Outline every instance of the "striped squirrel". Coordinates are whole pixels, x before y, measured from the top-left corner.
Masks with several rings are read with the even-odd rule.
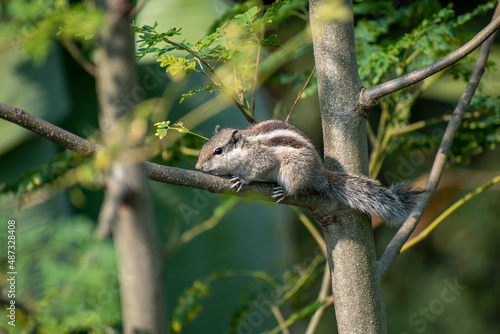
[[[214,136],[204,144],[200,152],[196,168],[209,173],[219,175],[230,175],[232,187],[239,191],[243,185],[255,181],[267,181],[279,184],[273,190],[272,196],[278,203],[287,196],[301,195],[313,192],[320,193],[347,206],[367,214],[374,213],[383,219],[390,225],[397,226],[401,225],[418,199],[422,191],[406,184],[397,184],[385,189],[378,181],[364,177],[326,170],[312,142],[305,133],[288,123],[276,120],[267,120],[241,130],[237,129],[216,127]]]

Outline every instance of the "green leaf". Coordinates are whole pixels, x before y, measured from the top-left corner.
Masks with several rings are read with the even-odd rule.
[[[215,85],[207,85],[209,86],[200,87],[194,90],[189,91],[188,93],[182,94],[182,99],[181,97],[180,103],[181,103],[186,99],[198,93],[203,92],[210,92],[208,93],[219,92],[221,89],[218,87],[213,86]]]
[[[173,27],[175,28],[170,28],[166,33],[165,32],[166,36],[170,37],[178,35],[181,35],[180,30],[181,32],[182,28],[176,29],[178,28]]]
[[[166,68],[166,72],[172,75],[176,75],[182,71],[186,75],[193,71],[196,66],[196,62],[193,60],[187,60],[183,58],[178,58],[172,55],[164,55],[157,59],[157,62],[160,62],[160,66]]]
[[[174,130],[184,134],[191,134],[205,140],[208,140],[208,138],[191,131],[182,124],[184,123],[180,122],[176,123],[171,126],[170,125],[170,121],[162,121],[164,122],[159,122],[154,124],[157,128],[157,130],[155,136],[157,136],[161,139],[167,135],[168,130]]]
[[[195,281],[191,287],[185,290],[181,296],[177,305],[173,308],[171,323],[171,332],[176,333],[180,333],[183,325],[187,325],[193,321],[198,316],[202,309],[202,306],[200,300],[209,296],[211,292],[210,285],[214,279],[210,277],[205,279]]]
[[[42,219],[22,232],[24,243],[16,243],[16,251],[23,260],[18,262],[16,288],[24,293],[18,297],[20,305],[27,300],[38,312],[28,314],[21,308],[17,310],[18,314],[16,325],[21,327],[19,332],[27,332],[35,323],[38,333],[67,333],[82,332],[103,333],[112,326],[121,322],[120,303],[116,266],[116,258],[112,243],[108,240],[97,240],[94,235],[95,222],[81,216],[49,221]],[[29,325],[22,325],[26,317],[30,317]],[[47,242],[50,238],[50,247],[47,247]]]
[[[280,45],[280,40],[278,39],[276,34],[272,34],[267,38],[263,39],[263,46],[272,46],[279,47]]]
[[[47,162],[42,164],[39,168],[31,170],[22,176],[17,180],[9,181],[1,188],[0,193],[3,194],[12,193],[16,195],[21,196],[28,192],[49,184],[51,184],[70,170],[80,165],[86,158],[83,157],[69,150],[65,150],[52,158]]]
[[[213,43],[221,38],[219,32],[215,32],[199,40],[195,45],[195,49],[197,50],[201,50],[207,48],[213,44]]]
[[[158,122],[153,125],[161,129],[166,128],[169,126],[170,122],[171,121],[161,121],[163,122]]]
[[[253,7],[242,14],[235,15],[235,20],[238,20],[242,22],[247,25],[251,25],[255,20],[260,9],[256,6]]]
[[[271,23],[272,22],[274,17],[278,11],[283,5],[291,3],[290,2],[290,0],[278,0],[272,4],[266,11],[263,17],[263,21],[267,23]]]

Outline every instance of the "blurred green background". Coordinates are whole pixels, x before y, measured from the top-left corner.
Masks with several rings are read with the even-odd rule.
[[[115,256],[112,241],[96,241],[93,234],[103,195],[102,190],[86,185],[74,184],[66,189],[41,191],[21,199],[15,195],[1,195],[0,200],[0,251],[2,307],[0,311],[0,331],[35,333],[75,333],[120,331],[121,320]],[[274,293],[256,277],[255,272],[265,272],[280,280],[302,272],[319,250],[310,234],[289,207],[239,199],[227,204],[228,197],[171,185],[148,182],[153,196],[159,241],[164,249],[167,316],[171,317],[184,291],[196,281],[207,277],[210,291],[201,301],[202,309],[189,325],[182,328],[182,333],[229,333],[239,315],[250,314],[258,303]],[[473,199],[448,217],[427,239],[401,255],[383,282],[389,333],[499,333],[500,281],[500,242],[499,215],[500,187],[496,185]],[[83,137],[91,137],[97,129],[98,106],[94,78],[82,69],[65,47],[55,41],[50,43],[47,58],[34,62],[12,35],[4,36],[0,51],[0,101],[18,107]],[[159,28],[182,27],[183,39],[197,40],[204,36],[212,23],[230,6],[230,2],[197,0],[152,0],[147,2],[135,20],[142,24],[159,23]],[[61,152],[60,148],[22,128],[0,120],[0,184],[15,181],[45,163]],[[474,156],[469,163],[449,168],[422,224],[427,224],[442,210],[459,198],[498,174],[500,163],[499,148]],[[146,99],[166,95],[170,105],[159,113],[174,122],[212,97],[207,94],[195,96],[179,105],[180,93],[199,87],[199,77],[189,77],[178,90],[154,60],[147,57],[138,64]],[[412,110],[417,120],[450,112],[466,84],[445,74],[421,97]],[[425,150],[417,163],[408,165],[408,152],[401,148],[388,157],[378,177],[384,184],[403,179],[416,179],[429,171],[435,151]],[[5,309],[7,260],[6,255],[7,222],[10,218],[16,220],[17,283],[16,299],[18,309],[16,330],[6,325]],[[271,80],[258,90],[257,119],[284,118],[299,90],[278,85]],[[321,129],[316,94],[299,102],[291,121],[310,134],[317,147],[321,147]],[[210,136],[215,125],[242,127],[247,125],[235,107],[226,107],[204,116],[207,120],[193,128],[197,133]],[[315,299],[322,273],[318,271],[281,311],[289,314]],[[208,220],[217,208],[224,212],[219,224],[185,243],[179,240],[183,233]],[[308,71],[313,67],[312,47],[301,50],[302,55],[286,65],[283,71],[288,73]],[[252,326],[240,327],[240,333],[258,333],[277,326],[271,313],[263,312]],[[154,160],[193,170],[197,158],[177,153],[185,143],[181,140],[173,150],[175,159],[165,162],[158,156]],[[379,256],[394,233],[393,229],[381,225],[374,231]],[[498,72],[484,74],[483,92],[498,95],[500,84]],[[329,307],[316,333],[331,333],[335,325],[333,308]],[[483,27],[492,15],[488,13],[473,20],[469,27],[471,34]],[[301,30],[300,22],[291,21],[290,26],[282,28],[279,33],[286,35]],[[456,13],[469,12],[478,2],[455,5]],[[291,333],[303,333],[307,325],[307,318],[291,327]],[[490,58],[500,63],[499,37]],[[378,109],[370,115],[370,122],[377,125],[379,114]],[[43,6],[45,2],[13,0],[20,3]],[[6,20],[10,13],[3,11],[2,16]],[[150,135],[156,132],[151,122]],[[10,34],[23,33],[4,30]]]

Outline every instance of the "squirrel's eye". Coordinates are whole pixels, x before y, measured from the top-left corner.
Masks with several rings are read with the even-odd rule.
[[[214,152],[214,154],[218,155],[222,153],[222,148],[216,148]]]

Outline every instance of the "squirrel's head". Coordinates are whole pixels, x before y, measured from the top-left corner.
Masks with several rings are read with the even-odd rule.
[[[239,130],[229,128],[221,129],[220,126],[216,126],[214,135],[203,146],[200,152],[198,161],[196,164],[196,168],[212,174],[224,175],[231,174],[233,164],[238,160],[236,152],[240,150],[245,140],[245,138]]]

